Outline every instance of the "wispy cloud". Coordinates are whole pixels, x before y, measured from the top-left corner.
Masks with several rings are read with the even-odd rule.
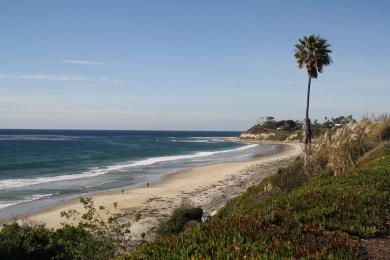
[[[86,81],[105,82],[109,82],[117,84],[123,83],[127,83],[128,81],[126,80],[109,78],[107,77],[87,77],[83,76],[67,75],[45,74],[0,74],[0,79],[6,79],[27,80],[48,81]]]
[[[104,62],[100,62],[87,60],[83,60],[67,59],[68,60],[63,60],[60,62],[67,64],[87,65],[105,66],[109,66],[113,64],[112,63]]]
[[[85,81],[89,79],[88,77],[79,76],[65,75],[44,74],[33,74],[27,75],[7,74],[0,74],[0,79],[9,79],[28,80],[32,80],[61,81]]]

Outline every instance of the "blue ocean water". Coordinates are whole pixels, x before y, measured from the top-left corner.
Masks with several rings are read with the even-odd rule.
[[[256,154],[268,152],[276,147],[240,143],[228,138],[239,136],[238,132],[151,131],[90,131],[68,130],[0,130],[0,218],[14,214],[20,214],[49,205],[54,202],[92,192],[102,191],[134,185],[143,185],[147,182],[153,182],[167,174],[182,169],[212,163],[224,161],[245,160]]]

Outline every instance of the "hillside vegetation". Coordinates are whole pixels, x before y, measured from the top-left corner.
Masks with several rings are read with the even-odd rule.
[[[299,157],[290,167],[280,170],[257,185],[250,188],[242,195],[229,203],[210,221],[176,235],[166,235],[158,237],[154,242],[139,248],[120,259],[239,259],[262,258],[266,259],[297,258],[363,259],[367,258],[361,239],[380,238],[390,235],[390,147],[389,140],[390,120],[386,117],[380,119],[366,120],[356,123],[351,122],[342,128],[328,131],[318,140],[311,152],[310,159],[311,169],[310,174],[303,174],[302,161]]]
[[[276,120],[272,117],[268,117],[265,121],[260,123],[260,122],[256,124],[240,135],[240,138],[245,139],[254,139],[268,141],[297,141],[301,139],[302,121],[284,120]],[[314,137],[320,136],[327,130],[341,127],[351,122],[356,122],[351,116],[341,116],[329,119],[325,117],[325,122],[319,123],[317,119],[311,123],[312,133]]]
[[[241,134],[239,138],[246,139],[254,139],[272,141],[277,141],[294,140],[298,140],[300,136],[300,130],[302,126],[300,122],[291,120],[286,120],[276,121],[271,117],[264,122],[256,124],[246,131]]]

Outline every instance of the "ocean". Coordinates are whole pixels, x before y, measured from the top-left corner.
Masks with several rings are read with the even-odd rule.
[[[192,131],[100,131],[78,130],[0,130],[0,219],[3,219],[30,213],[75,197],[103,191],[107,191],[132,186],[142,186],[159,180],[168,174],[184,169],[212,163],[228,161],[246,160],[258,154],[271,152],[276,149],[276,145],[266,145],[248,144],[235,141],[232,137],[237,137],[240,132]]]

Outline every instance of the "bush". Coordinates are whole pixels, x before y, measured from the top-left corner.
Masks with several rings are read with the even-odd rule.
[[[380,139],[383,141],[389,141],[390,139],[390,122],[387,122],[382,128],[380,134]]]
[[[67,225],[57,230],[49,229],[42,224],[33,224],[27,223],[19,224],[15,222],[13,223],[4,225],[0,233],[0,259],[14,259],[16,260],[33,259],[109,259],[111,250],[107,250],[108,241],[96,240],[94,236],[81,227],[73,227]]]
[[[283,190],[291,190],[302,185],[308,178],[309,177],[304,174],[303,167],[303,158],[299,157],[288,167],[284,168],[280,168],[277,172],[276,176],[273,181],[273,185],[278,187]]]
[[[56,249],[52,242],[54,235],[54,231],[48,229],[43,225],[24,224],[20,225],[17,223],[3,225],[0,234],[0,259],[16,259],[14,260],[23,259],[49,259],[51,256],[56,255]]]
[[[104,213],[108,214],[108,220],[104,222],[99,214],[93,202],[90,198],[81,198],[81,202],[84,206],[85,212],[82,214],[74,210],[70,210],[61,214],[68,219],[76,219],[79,215],[81,219],[76,226],[65,224],[60,228],[56,230],[45,227],[46,225],[29,222],[4,224],[0,232],[0,259],[13,259],[17,260],[32,259],[75,259],[86,260],[93,259],[97,260],[102,259],[109,259],[115,256],[116,253],[124,251],[129,244],[131,239],[129,227],[129,223],[119,224],[120,214],[113,214],[107,211]],[[105,210],[104,207],[99,207],[100,210]]]
[[[390,115],[388,114],[384,114],[378,117],[372,117],[370,120],[374,122],[375,122],[375,124],[372,133],[373,131],[373,135],[377,137],[378,141],[389,141],[390,139]]]
[[[197,207],[192,207],[192,205],[187,202],[183,202],[180,206],[173,211],[172,215],[168,221],[164,223],[161,224],[158,230],[158,234],[163,235],[167,235],[180,233],[184,228],[187,222],[195,220],[196,221],[200,221],[203,214],[203,210],[201,208]]]

